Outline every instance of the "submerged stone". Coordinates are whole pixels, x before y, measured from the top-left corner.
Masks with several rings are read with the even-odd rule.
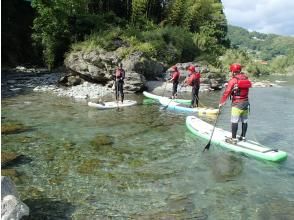
[[[94,147],[95,147],[96,150],[100,150],[98,149],[102,146],[110,145],[110,147],[113,143],[112,138],[110,136],[104,135],[97,135],[94,139],[90,141],[90,144]]]
[[[213,174],[216,180],[219,181],[229,181],[233,179],[233,178],[241,174],[243,168],[243,164],[241,159],[233,155],[229,154],[220,154],[222,155],[218,155],[213,162]]]
[[[17,153],[11,152],[1,152],[1,167],[5,167],[7,164],[12,162],[18,158],[19,158],[20,155],[15,154]]]
[[[6,123],[1,125],[1,130],[2,134],[14,134],[23,132],[29,130],[29,128],[20,123],[15,123],[9,122],[11,123]]]
[[[98,165],[99,166],[101,163],[101,161],[97,159],[90,159],[92,160],[87,160],[82,163],[77,169],[77,171],[81,174],[89,174],[93,173],[94,169],[95,171]]]
[[[14,177],[18,176],[18,174],[16,170],[14,169],[1,169],[1,175],[4,176]]]
[[[270,220],[280,219],[287,220],[292,220],[294,215],[294,202],[290,200],[288,200],[284,198],[275,198],[265,204],[260,208],[258,208],[256,209],[257,217],[256,219],[261,220],[265,219]]]

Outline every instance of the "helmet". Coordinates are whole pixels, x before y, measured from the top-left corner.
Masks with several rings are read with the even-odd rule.
[[[234,63],[236,64],[231,64],[230,67],[230,71],[234,73],[238,73],[241,72],[242,66],[240,64]]]
[[[188,69],[189,71],[194,72],[195,72],[195,66],[191,65],[188,67]]]

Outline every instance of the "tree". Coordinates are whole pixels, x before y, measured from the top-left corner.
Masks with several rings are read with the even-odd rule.
[[[70,33],[69,18],[72,16],[80,14],[85,13],[87,9],[88,0],[51,0],[53,1],[45,0],[32,0],[32,7],[37,11],[37,16],[34,20],[33,25],[34,34],[33,32],[33,38],[37,44],[41,45],[43,49],[43,53],[46,64],[50,70],[55,66],[55,64],[63,61],[63,56],[64,52],[68,49],[70,42],[71,37]]]

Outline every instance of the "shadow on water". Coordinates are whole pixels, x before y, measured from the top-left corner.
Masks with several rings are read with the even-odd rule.
[[[15,97],[21,95],[27,95],[33,92],[32,89],[37,86],[35,83],[32,83],[32,80],[41,76],[44,74],[50,73],[46,70],[41,70],[33,72],[24,72],[16,70],[8,70],[6,71],[1,71],[1,94],[2,98],[10,98]]]
[[[3,88],[5,89],[1,89],[1,94],[2,98],[11,98],[22,95],[27,95],[33,92],[31,89],[25,88],[19,88],[18,90],[12,91],[8,88]]]
[[[29,157],[25,155],[19,155],[17,158],[11,161],[8,161],[4,163],[1,163],[1,168],[10,169],[8,168],[13,168],[32,162],[32,159]]]
[[[36,199],[32,200],[30,199],[22,201],[30,208],[30,215],[28,216],[23,217],[23,220],[63,220],[72,219],[71,216],[74,211],[75,207],[70,203],[61,201],[58,201],[46,198],[42,198],[40,199]]]

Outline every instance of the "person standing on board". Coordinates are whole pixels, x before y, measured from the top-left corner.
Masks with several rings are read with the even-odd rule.
[[[191,108],[198,107],[199,97],[198,95],[200,87],[200,79],[201,75],[198,66],[196,66],[197,67],[197,71],[194,65],[191,65],[187,68],[188,72],[188,77],[185,79],[184,84],[189,85],[192,87],[192,93]]]
[[[125,72],[122,66],[122,63],[120,63],[115,71],[115,89],[116,99],[118,102],[119,96],[120,94],[121,98],[121,103],[123,103],[124,97],[123,87],[124,83],[125,76]]]
[[[252,86],[252,84],[248,78],[245,74],[241,72],[242,68],[240,64],[235,63],[230,65],[230,72],[232,73],[231,78],[229,81],[220,101],[219,108],[221,108],[225,103],[228,97],[231,96],[232,101],[231,118],[231,123],[232,137],[226,139],[226,142],[234,144],[238,141],[236,137],[238,128],[238,122],[241,121],[242,123],[242,132],[239,138],[240,141],[244,141],[247,139],[245,138],[248,125],[247,123],[248,119],[249,105],[249,97],[248,99],[249,90]]]
[[[177,67],[178,66],[172,66],[172,71],[170,75],[171,78],[168,80],[173,83],[172,97],[171,98],[173,99],[177,97],[177,88],[179,83],[180,73]]]

